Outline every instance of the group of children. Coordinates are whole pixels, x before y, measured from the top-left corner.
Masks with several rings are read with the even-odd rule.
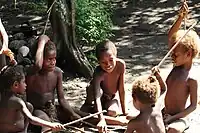
[[[65,100],[62,85],[62,71],[56,65],[56,45],[45,35],[40,36],[38,42],[34,65],[23,67],[16,64],[13,54],[9,50],[5,29],[0,24],[2,47],[1,54],[5,54],[10,57],[11,62],[6,66],[2,64],[0,75],[1,90],[0,91],[0,133],[12,133],[21,132],[26,133],[28,128],[29,122],[33,125],[40,125],[36,132],[44,132],[49,129],[58,130],[66,129],[60,122],[63,123],[75,120],[88,114],[83,112],[93,113],[107,110],[106,114],[100,114],[96,122],[99,132],[107,132],[107,124],[113,124],[128,125],[125,133],[130,133],[134,132],[141,133],[179,133],[184,131],[188,126],[186,116],[196,109],[197,105],[197,92],[198,84],[197,80],[193,75],[193,59],[198,54],[200,41],[196,32],[191,30],[180,42],[178,46],[173,51],[171,55],[174,65],[172,70],[164,82],[157,67],[152,68],[152,75],[140,77],[134,81],[132,88],[132,97],[135,108],[140,111],[139,115],[133,118],[123,121],[115,119],[116,116],[121,115],[125,116],[128,114],[125,99],[124,78],[126,66],[122,59],[117,58],[117,50],[114,44],[108,40],[104,41],[96,47],[96,54],[99,64],[96,68],[89,86],[86,89],[87,96],[85,101],[80,110],[76,110],[70,107],[69,103]],[[188,11],[187,4],[185,2],[180,11],[180,15],[176,22],[169,31],[168,39],[170,48],[182,37],[185,32],[184,30],[179,30],[181,23]],[[164,95],[164,108],[162,108],[160,100]],[[55,105],[55,94],[57,94],[59,105]],[[186,101],[190,96],[190,105],[186,108]],[[26,91],[26,97],[24,101],[21,97]],[[3,60],[5,57],[1,55]]]

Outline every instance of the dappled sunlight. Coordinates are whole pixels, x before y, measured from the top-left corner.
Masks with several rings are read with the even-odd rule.
[[[177,12],[181,4],[179,0],[171,1],[163,0],[141,1],[137,2],[129,0],[124,1],[118,0],[117,4],[115,7],[113,18],[113,22],[115,27],[113,31],[115,35],[111,40],[116,43],[118,51],[118,57],[124,59],[126,62],[127,67],[131,73],[135,74],[139,74],[146,71],[150,70],[154,66],[158,64],[166,54],[168,52],[167,41],[167,33],[169,29],[177,17]],[[193,1],[189,0],[188,2],[191,9],[191,19],[196,19],[197,21],[200,17],[200,12],[198,7],[199,5],[198,1]],[[169,62],[171,65],[171,60],[169,56],[161,67],[164,68]],[[200,25],[195,26],[196,31],[199,31]],[[188,24],[189,27],[192,24]]]

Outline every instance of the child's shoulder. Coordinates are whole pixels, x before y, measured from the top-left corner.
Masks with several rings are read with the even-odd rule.
[[[120,65],[125,66],[125,61],[123,59],[117,58],[116,57],[116,62]]]
[[[126,66],[125,63],[125,61],[121,59],[117,58],[116,60],[116,64],[117,70],[122,71],[124,71]]]
[[[16,96],[11,96],[8,100],[8,107],[18,108],[22,106],[21,105],[24,101],[20,98]]]
[[[57,73],[63,73],[62,69],[56,66],[54,72]]]

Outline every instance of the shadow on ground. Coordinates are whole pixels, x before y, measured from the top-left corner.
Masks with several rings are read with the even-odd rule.
[[[167,44],[167,33],[170,27],[173,23],[176,18],[176,16],[179,6],[181,5],[180,0],[153,0],[149,1],[141,0],[120,0],[113,2],[114,7],[114,14],[112,19],[114,24],[113,30],[114,36],[111,40],[115,42],[117,46],[118,50],[118,57],[124,59],[127,65],[127,71],[131,73],[132,75],[136,75],[148,70],[159,63],[168,51]],[[199,20],[200,16],[200,9],[197,7],[200,7],[200,2],[197,0],[189,0],[188,3],[190,11],[190,15],[191,19]],[[164,68],[171,62],[169,57],[162,66]],[[200,25],[196,25],[195,29],[199,32]]]

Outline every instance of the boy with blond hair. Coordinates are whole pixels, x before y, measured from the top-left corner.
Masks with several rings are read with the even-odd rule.
[[[140,110],[140,114],[136,117],[129,121],[126,133],[131,133],[135,132],[140,133],[165,133],[165,127],[163,121],[161,110],[161,107],[159,103],[157,103],[158,97],[159,97],[162,90],[161,86],[160,86],[158,81],[155,76],[146,77],[148,76],[144,76],[139,78],[133,83],[132,91],[133,103],[136,109]]]
[[[200,40],[199,37],[195,31],[191,30],[190,30],[186,36],[181,40],[177,46],[172,52],[171,56],[174,64],[174,66],[172,70],[168,76],[166,80],[167,88],[167,90],[165,98],[165,107],[163,110],[164,122],[166,126],[167,132],[168,133],[179,133],[184,131],[188,126],[187,120],[186,116],[187,116],[196,109],[197,105],[197,92],[198,84],[197,79],[195,76],[195,72],[193,64],[193,59],[198,55],[199,51]],[[186,17],[183,15],[187,15],[188,9],[187,3],[185,1],[183,5],[181,8],[179,17],[175,23],[170,30],[169,33],[168,37],[169,41],[169,48],[172,48],[174,44],[176,44],[179,39],[185,34],[185,30],[178,30],[181,25],[181,21]],[[186,102],[189,96],[190,98],[190,104],[187,108],[186,106]]]

